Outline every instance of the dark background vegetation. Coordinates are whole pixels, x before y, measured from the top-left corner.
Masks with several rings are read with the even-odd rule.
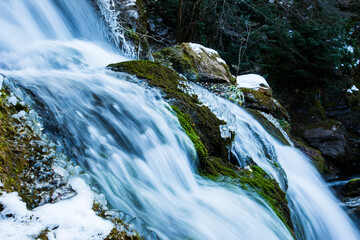
[[[356,74],[359,70],[355,63],[359,56],[359,19],[360,3],[356,0],[331,0],[327,1],[315,0],[279,1],[256,0],[144,0],[148,10],[153,10],[149,16],[162,19],[162,23],[171,29],[176,42],[196,42],[212,48],[216,49],[229,65],[234,75],[250,73],[258,73],[266,77],[280,98],[291,89],[320,89],[323,95],[330,94],[340,97],[343,89],[349,87],[356,79]],[[354,47],[354,52],[349,51],[346,46]]]

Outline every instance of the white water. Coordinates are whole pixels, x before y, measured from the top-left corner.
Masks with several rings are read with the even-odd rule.
[[[300,239],[342,239],[347,240],[360,238],[359,232],[349,218],[339,206],[339,202],[328,189],[325,184],[320,175],[311,164],[309,159],[299,151],[292,147],[282,145],[266,132],[256,120],[242,108],[208,92],[207,90],[190,83],[191,92],[196,93],[201,101],[206,105],[219,117],[227,121],[230,128],[236,131],[235,143],[232,150],[242,156],[246,156],[254,161],[279,181],[284,188],[284,179],[279,178],[282,174],[276,166],[278,163],[284,170],[287,177],[287,197],[293,204],[291,211],[293,220],[299,227],[297,234]],[[244,158],[239,158],[239,164],[245,164]],[[268,154],[264,154],[266,150]]]
[[[39,113],[43,116],[45,127],[50,135],[62,143],[66,152],[73,155],[78,164],[93,177],[95,183],[105,194],[111,206],[143,221],[149,229],[153,229],[162,239],[293,239],[284,225],[267,205],[258,197],[233,186],[206,181],[197,176],[193,167],[195,152],[191,142],[183,132],[178,122],[158,93],[127,81],[128,75],[114,76],[103,68],[109,63],[126,60],[103,34],[106,30],[88,1],[82,0],[71,1],[59,0],[8,0],[0,2],[0,71],[27,91],[36,100]],[[241,127],[237,129],[237,139],[234,148],[239,159],[251,158],[278,180],[285,189],[286,179],[274,160],[283,166],[289,180],[289,195],[304,225],[308,222],[312,227],[305,226],[308,239],[356,239],[357,232],[326,189],[318,175],[307,162],[300,166],[306,170],[306,177],[313,175],[307,183],[292,166],[283,155],[301,159],[296,164],[303,164],[305,158],[293,149],[281,146],[269,137],[259,124],[245,114]],[[308,203],[316,200],[314,189],[319,192],[324,205],[321,209],[315,204],[311,210]],[[210,94],[203,94],[205,102],[214,97]],[[253,135],[251,131],[260,131],[260,135]],[[337,224],[331,223],[329,214]],[[229,103],[229,108],[239,110]],[[265,159],[269,153],[274,158]],[[330,207],[329,211],[323,211],[324,207]]]
[[[0,71],[23,88],[36,100],[38,111],[44,118],[44,125],[50,136],[59,140],[68,154],[73,154],[78,164],[93,177],[95,183],[105,194],[111,206],[133,217],[138,217],[144,221],[148,229],[154,229],[162,239],[186,238],[199,239],[287,239],[292,238],[284,225],[264,202],[256,196],[252,196],[232,186],[224,186],[203,180],[194,173],[193,164],[195,157],[195,152],[191,142],[181,128],[176,118],[157,92],[149,90],[124,80],[127,76],[114,77],[104,68],[108,63],[125,60],[102,34],[104,27],[87,1],[39,1],[13,0],[0,2],[0,28],[6,30],[6,34],[0,35]]]

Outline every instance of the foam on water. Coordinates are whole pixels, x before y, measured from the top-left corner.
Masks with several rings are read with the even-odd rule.
[[[293,239],[292,235],[268,205],[257,194],[246,192],[230,184],[207,181],[196,175],[195,166],[196,154],[191,142],[182,129],[175,115],[158,92],[126,80],[139,81],[125,74],[115,75],[103,68],[109,63],[126,60],[104,33],[108,29],[91,6],[90,1],[10,0],[0,2],[0,29],[6,29],[6,34],[0,34],[0,71],[27,92],[35,101],[38,112],[44,119],[44,127],[50,137],[59,141],[68,155],[74,157],[79,165],[92,177],[94,183],[105,195],[111,207],[125,212],[131,216],[140,218],[146,225],[145,230],[154,229],[162,239]],[[286,189],[286,177],[280,164],[288,175],[289,197],[294,203],[294,210],[309,233],[304,237],[328,237],[334,239],[340,236],[357,237],[357,232],[323,185],[320,178],[303,156],[291,148],[281,146],[266,133],[259,123],[230,104],[210,104],[214,96],[209,93],[202,93],[200,98],[215,111],[224,111],[227,120],[237,133],[234,151],[241,163],[250,157],[277,180]],[[7,207],[11,209],[10,199],[22,209],[18,216],[36,215],[41,220],[29,222],[37,231],[58,221],[60,239],[71,239],[80,230],[81,239],[90,239],[96,231],[105,234],[111,226],[95,217],[89,210],[92,199],[87,186],[74,180],[72,183],[79,193],[78,197],[28,212],[18,200],[15,193],[5,194],[1,199],[8,202]],[[21,234],[31,234],[35,232],[26,223],[2,218],[7,227],[0,234]],[[284,155],[299,158],[306,175],[296,175],[287,163]],[[308,206],[318,194],[330,211],[323,213],[324,208],[312,209]],[[335,226],[329,216],[340,219],[342,223]],[[69,215],[59,212],[57,208],[73,212]],[[224,106],[234,113],[226,113]],[[103,6],[108,6],[108,1],[103,0]],[[303,199],[308,196],[308,203]],[[80,220],[81,216],[89,219]],[[306,182],[305,177],[311,178]]]
[[[287,196],[291,204],[291,209],[293,221],[296,225],[296,234],[299,239],[360,239],[359,232],[350,219],[339,206],[339,202],[328,189],[325,184],[320,175],[311,164],[309,159],[298,150],[290,146],[284,146],[267,133],[252,116],[239,106],[219,97],[196,85],[190,84],[191,91],[199,96],[200,101],[201,101],[211,108],[216,115],[225,120],[236,133],[235,142],[233,150],[237,155],[248,156],[275,178],[277,179],[284,190],[287,190]],[[244,159],[239,157],[239,164],[244,164]],[[267,154],[263,153],[267,150]]]

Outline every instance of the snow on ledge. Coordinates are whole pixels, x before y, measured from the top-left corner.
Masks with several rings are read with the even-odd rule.
[[[4,205],[5,209],[0,214],[0,239],[34,239],[42,230],[49,229],[50,231],[48,234],[49,239],[87,239],[96,240],[104,239],[110,232],[113,227],[112,223],[96,215],[92,208],[94,198],[94,194],[82,178],[78,177],[71,177],[69,182],[73,188],[78,194],[72,198],[67,200],[63,200],[53,204],[46,204],[30,211],[26,207],[25,203],[20,200],[17,192],[5,193],[0,197],[0,202]]]
[[[237,76],[236,81],[238,87],[243,88],[258,89],[261,87],[270,88],[270,87],[267,82],[262,76],[255,74],[246,74],[248,75],[243,75]]]

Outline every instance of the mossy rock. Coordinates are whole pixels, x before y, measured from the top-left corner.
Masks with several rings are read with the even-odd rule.
[[[150,86],[160,88],[164,94],[164,98],[168,100],[171,104],[171,105],[176,107],[176,111],[179,116],[186,120],[207,151],[208,156],[219,158],[226,162],[228,158],[228,153],[227,146],[229,142],[221,137],[220,126],[225,124],[225,122],[217,118],[208,107],[200,105],[200,103],[197,96],[189,95],[181,89],[181,81],[187,81],[173,70],[159,63],[145,60],[140,60],[138,61],[132,61],[110,64],[108,67],[114,71],[122,71],[136,76],[141,79],[145,79]],[[202,152],[198,152],[200,160],[200,168],[203,167],[207,160]],[[184,129],[186,129],[183,119],[179,119]],[[192,140],[196,138],[189,136]],[[193,141],[195,145],[197,144]]]
[[[250,113],[264,128],[267,132],[279,141],[285,145],[290,145],[290,144],[286,139],[279,129],[275,126],[264,116],[257,110],[250,109],[246,109],[248,113]]]
[[[290,212],[288,207],[288,203],[285,192],[282,190],[276,180],[270,177],[264,170],[257,166],[251,166],[251,170],[247,170],[239,172],[240,177],[238,181],[239,183],[244,189],[253,191],[260,195],[271,207],[278,216],[285,224],[288,228],[291,233],[294,234],[293,224],[291,219]]]
[[[332,159],[336,160],[337,164],[343,164],[344,157],[347,145],[346,136],[347,132],[344,126],[339,122],[335,120],[331,119],[327,119],[326,121],[309,124],[302,126],[301,132],[303,137],[310,146],[316,149],[320,150],[323,155]]]
[[[246,88],[240,88],[243,93],[245,97],[245,103],[244,105],[245,107],[261,111],[267,113],[271,114],[273,116],[278,119],[284,119],[287,121],[289,120],[289,116],[286,110],[285,109],[276,99],[269,96],[263,92],[257,90]]]
[[[197,81],[201,79],[200,78],[197,68],[196,68],[194,60],[184,52],[184,50],[180,45],[176,45],[178,46],[164,48],[157,52],[153,53],[153,56],[156,62],[159,62],[167,66],[172,68],[183,75],[188,79],[193,81]]]
[[[75,193],[71,186],[65,183],[61,177],[54,172],[51,165],[55,158],[47,144],[43,142],[39,135],[35,134],[33,130],[27,125],[26,120],[16,118],[12,116],[22,111],[29,112],[27,108],[18,103],[15,106],[7,103],[7,99],[10,95],[9,91],[2,88],[0,98],[0,180],[3,184],[2,190],[6,192],[11,192],[16,191],[26,204],[27,208],[32,209],[46,203],[53,202],[61,199],[61,197],[55,199],[53,195],[56,189],[61,188],[63,197],[68,197]]]
[[[130,61],[114,64],[110,64],[108,67],[115,71],[121,71],[135,75],[139,78],[146,80],[150,86],[159,87],[165,94],[164,98],[168,100],[177,116],[182,127],[194,144],[199,158],[199,164],[198,168],[199,174],[212,180],[216,181],[223,177],[231,179],[231,182],[248,191],[255,192],[265,199],[279,217],[288,227],[291,233],[293,228],[285,195],[276,181],[268,176],[265,172],[254,165],[252,171],[242,171],[229,161],[228,151],[227,146],[231,143],[233,139],[222,139],[220,132],[220,126],[226,123],[220,120],[205,106],[200,106],[200,102],[196,96],[192,96],[182,91],[179,87],[184,79],[173,70],[159,63],[148,61]]]
[[[18,113],[19,110],[24,110],[29,111],[24,107],[19,104],[19,103],[15,106],[6,103],[10,93],[2,88],[0,98],[0,181],[3,183],[5,191],[9,192],[14,191],[20,191],[23,180],[21,175],[30,164],[28,156],[32,156],[37,153],[31,150],[32,147],[29,141],[34,140],[34,136],[21,136],[20,131],[16,126],[20,123],[17,119],[13,118],[12,115]]]
[[[142,240],[145,238],[141,238],[139,235],[129,236],[126,232],[118,230],[117,228],[113,228],[110,233],[104,240]]]
[[[311,159],[313,164],[320,174],[325,175],[332,174],[332,172],[330,168],[328,166],[325,159],[322,155],[320,151],[310,147],[304,142],[294,140],[295,147],[299,149]]]
[[[106,214],[106,210],[104,208],[101,204],[94,201],[93,204],[92,210],[100,217],[109,220],[111,220],[114,224],[115,225],[111,231],[106,237],[104,240],[138,240],[145,239],[144,237],[140,237],[138,233],[134,231],[130,231],[130,227],[128,223],[126,223],[120,219],[109,216]]]
[[[48,240],[49,238],[48,239],[48,234],[50,231],[49,229],[45,229],[41,231],[38,235],[34,237],[34,239],[39,240]]]
[[[346,183],[342,190],[343,195],[347,197],[359,197],[360,195],[360,178],[354,178],[356,179],[351,179],[350,181]]]
[[[199,44],[187,43],[182,43],[172,47],[168,47],[161,50],[153,54],[155,61],[159,62],[169,67],[171,67],[183,75],[190,80],[195,81],[230,83],[234,83],[235,80],[232,75],[227,64],[223,61],[218,53],[212,49],[208,49]],[[196,51],[194,48],[195,45]]]
[[[239,169],[229,162],[225,163],[219,159],[215,158],[211,158],[207,167],[206,172],[203,176],[215,181],[222,180],[224,176],[228,178],[227,181],[236,185],[247,191],[256,193],[267,202],[281,220],[287,227],[290,232],[294,235],[294,230],[286,197],[286,193],[281,189],[277,181],[269,176],[264,170],[254,164],[249,170]]]
[[[207,150],[201,141],[199,137],[195,132],[192,127],[190,123],[190,117],[181,112],[176,106],[172,106],[173,109],[176,113],[179,121],[185,132],[189,137],[193,143],[200,161],[206,161],[208,155]],[[203,164],[205,163],[200,163]]]

